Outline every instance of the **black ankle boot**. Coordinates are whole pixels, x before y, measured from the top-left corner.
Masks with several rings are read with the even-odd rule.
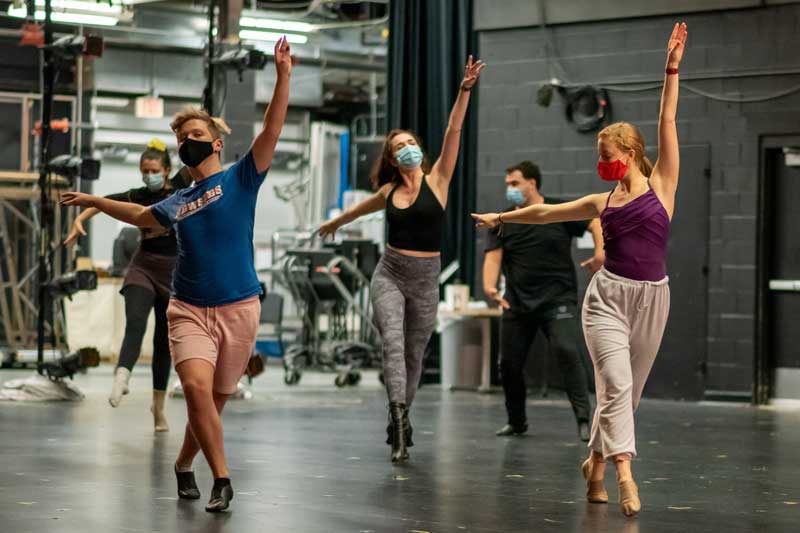
[[[405,433],[405,439],[406,447],[409,448],[413,446],[414,444],[412,439],[413,429],[410,423],[409,413],[410,409],[408,406],[404,407],[403,417]]]
[[[395,402],[391,402],[389,406],[389,410],[391,425],[391,448],[392,446],[391,459],[392,462],[398,462],[406,460],[409,456],[406,445],[405,438],[405,429],[403,413],[406,405]]]
[[[405,440],[407,449],[414,446],[412,438],[413,433],[413,429],[410,423],[409,414],[410,409],[406,406],[404,409],[403,415],[405,430]],[[386,444],[391,445],[392,443],[392,425],[391,418],[387,426],[386,431],[387,435]]]

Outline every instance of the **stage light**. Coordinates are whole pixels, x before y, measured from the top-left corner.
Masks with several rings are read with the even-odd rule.
[[[84,180],[96,180],[99,178],[100,166],[100,161],[95,159],[87,158],[84,159],[76,156],[68,155],[61,155],[51,160],[48,164],[48,170],[64,177],[72,181],[79,176]]]
[[[247,69],[254,70],[260,70],[264,68],[268,62],[268,58],[266,54],[260,50],[248,49],[240,49],[226,52],[222,54],[217,58],[213,60],[213,63],[222,66],[235,69],[240,72]]]
[[[48,289],[53,298],[71,298],[72,295],[80,291],[87,291],[96,290],[97,286],[97,273],[93,270],[79,270],[64,274],[49,283]]]

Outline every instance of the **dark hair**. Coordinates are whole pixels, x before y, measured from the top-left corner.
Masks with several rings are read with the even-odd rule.
[[[509,174],[515,171],[519,171],[525,179],[532,179],[536,181],[537,190],[541,187],[542,180],[540,171],[538,166],[529,160],[525,160],[515,165],[511,166],[506,169],[506,173]]]
[[[171,161],[168,149],[164,143],[157,139],[152,139],[140,157],[140,167],[145,160],[155,160],[159,161],[163,169],[168,171],[171,170]]]
[[[399,183],[401,180],[400,170],[391,162],[395,159],[392,151],[391,142],[394,137],[402,133],[406,133],[413,137],[417,144],[423,152],[423,160],[421,164],[421,168],[426,175],[430,172],[430,164],[420,139],[415,133],[401,129],[393,129],[387,135],[384,142],[380,159],[376,163],[373,170],[371,178],[372,185],[375,190],[388,183]]]

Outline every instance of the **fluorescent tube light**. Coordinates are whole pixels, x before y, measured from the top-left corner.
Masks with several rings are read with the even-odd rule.
[[[285,35],[277,32],[267,32],[251,30],[240,30],[239,35],[239,39],[266,41],[276,42]],[[307,36],[301,35],[286,34],[287,42],[294,44],[305,44],[308,40]]]
[[[246,27],[290,31],[305,33],[314,32],[314,26],[307,23],[296,21],[279,20],[273,19],[244,16],[239,19],[240,27]]]

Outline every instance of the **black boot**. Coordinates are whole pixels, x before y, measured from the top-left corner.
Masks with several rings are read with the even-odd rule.
[[[407,448],[414,446],[412,438],[413,433],[413,429],[410,423],[409,414],[410,409],[406,406],[404,410],[403,416],[405,428],[405,439]],[[392,425],[390,420],[388,424],[386,429],[387,435],[386,444],[392,445]]]
[[[413,446],[414,444],[412,439],[413,429],[410,423],[409,413],[410,409],[407,405],[404,409],[403,417],[405,433],[405,439],[406,447],[409,448]]]
[[[405,431],[403,414],[406,405],[395,402],[391,402],[389,406],[389,410],[391,426],[391,462],[399,462],[408,459],[409,455],[406,447],[405,438]]]

